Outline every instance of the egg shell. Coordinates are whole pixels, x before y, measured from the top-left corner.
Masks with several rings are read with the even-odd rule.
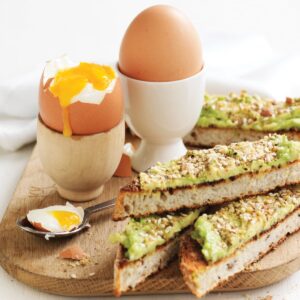
[[[123,38],[120,49],[119,58],[119,70],[124,74],[132,78],[144,81],[158,82],[173,81],[187,78],[201,71],[203,67],[202,47],[197,31],[189,19],[179,10],[173,7],[165,5],[156,5],[141,12],[132,22],[129,26]]]
[[[128,155],[124,154],[123,154],[120,162],[114,174],[114,176],[119,177],[130,177],[132,176],[131,159]]]
[[[45,229],[42,224],[43,223],[35,222],[31,222],[31,225],[36,229],[40,231],[47,232],[49,232],[49,230]]]
[[[106,94],[103,100],[100,104],[94,104],[78,102],[72,104],[68,107],[69,113],[70,123],[73,135],[89,135],[107,131],[119,124],[123,117],[124,110],[124,106],[121,89],[121,85],[118,77],[112,93]],[[42,76],[39,89],[39,108],[42,121],[50,128],[59,132],[63,132],[63,119],[62,117],[63,113],[58,98],[54,96],[48,88],[52,80],[48,80],[44,87],[43,82],[43,76]]]
[[[59,258],[65,259],[80,260],[84,259],[85,258],[89,256],[82,250],[82,249],[79,245],[75,244],[73,244],[63,249],[59,254]]]

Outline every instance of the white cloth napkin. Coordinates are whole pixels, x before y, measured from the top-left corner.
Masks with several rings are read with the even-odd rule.
[[[254,35],[235,35],[219,32],[201,32],[202,41],[204,46],[204,51],[207,74],[207,92],[218,94],[228,93],[233,91],[239,93],[242,89],[252,93],[267,97],[271,97],[277,100],[284,100],[286,96],[295,97],[300,97],[300,83],[298,73],[300,69],[300,55],[292,53],[284,56],[278,56],[272,49],[268,43],[262,36]],[[36,134],[36,119],[38,112],[38,86],[42,68],[19,78],[13,78],[0,84],[0,147],[7,150],[15,150],[26,144],[35,140]]]
[[[24,145],[34,141],[36,137],[36,117],[38,113],[38,89],[41,72],[39,69],[30,73],[17,78],[13,78],[0,82],[0,148],[11,151],[16,150]]]

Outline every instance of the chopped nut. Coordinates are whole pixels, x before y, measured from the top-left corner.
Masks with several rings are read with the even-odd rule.
[[[289,97],[286,97],[286,101],[285,101],[287,105],[292,105],[294,103],[294,99]]]
[[[268,117],[272,116],[272,112],[270,110],[266,109],[262,109],[260,114],[262,114],[260,115],[264,117]]]

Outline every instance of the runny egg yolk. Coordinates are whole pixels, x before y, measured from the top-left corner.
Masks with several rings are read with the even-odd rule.
[[[97,64],[81,62],[78,66],[59,71],[57,73],[50,86],[49,89],[54,96],[58,98],[63,111],[63,125],[64,123],[63,134],[66,136],[72,136],[72,129],[70,124],[68,107],[70,106],[72,98],[80,93],[85,87],[87,83],[92,84],[94,89],[102,91],[107,89],[110,84],[116,77],[114,70],[108,66],[102,66]]]
[[[81,219],[79,215],[73,212],[60,210],[61,211],[50,211],[49,213],[57,220],[59,224],[65,231],[69,231],[77,227],[81,224]]]

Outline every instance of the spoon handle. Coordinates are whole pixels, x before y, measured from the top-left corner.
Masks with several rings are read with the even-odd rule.
[[[90,215],[96,212],[97,212],[113,207],[115,204],[115,198],[112,199],[107,201],[106,201],[96,205],[92,206],[89,207],[84,209],[84,211],[86,215]]]

